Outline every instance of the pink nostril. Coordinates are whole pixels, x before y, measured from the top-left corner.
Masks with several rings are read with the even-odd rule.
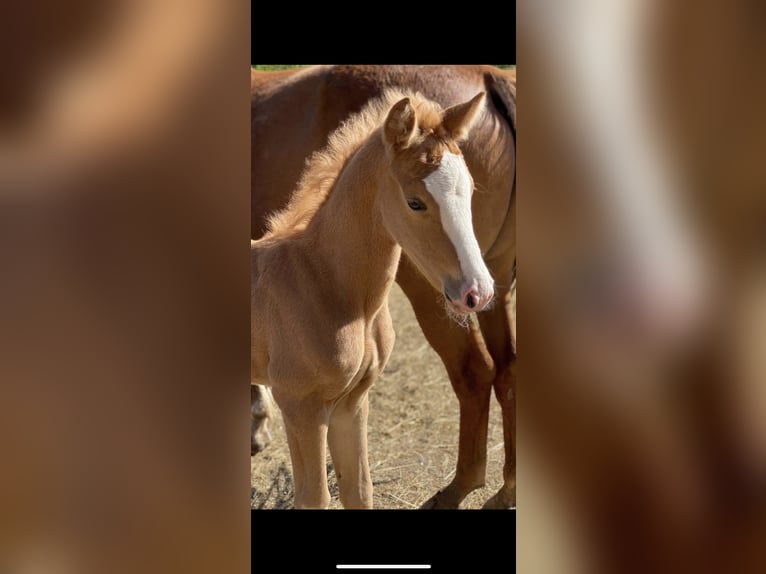
[[[475,290],[471,290],[465,297],[465,302],[466,306],[470,309],[474,309],[477,304],[479,299],[478,294]]]

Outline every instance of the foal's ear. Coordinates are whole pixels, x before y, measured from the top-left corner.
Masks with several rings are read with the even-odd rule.
[[[456,141],[461,141],[465,139],[479,116],[484,107],[486,96],[486,92],[481,92],[475,96],[470,101],[455,105],[445,110],[443,115],[442,124],[447,133]]]
[[[408,97],[405,97],[394,105],[389,112],[385,122],[383,132],[386,143],[395,150],[400,150],[406,148],[410,143],[417,127],[415,110],[412,106]]]

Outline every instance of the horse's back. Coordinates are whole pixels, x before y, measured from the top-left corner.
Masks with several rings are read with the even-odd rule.
[[[515,70],[503,70],[490,66],[363,66],[338,65],[272,72],[251,71],[251,104],[252,172],[251,231],[253,237],[260,237],[265,231],[265,221],[268,214],[285,206],[299,179],[307,158],[326,144],[329,134],[352,114],[358,112],[370,99],[380,95],[387,87],[398,87],[418,91],[445,107],[465,101],[484,89],[491,92],[493,113],[500,117],[515,116]],[[510,103],[501,93],[511,93],[514,100]],[[493,91],[502,95],[497,98]]]
[[[282,89],[291,84],[308,81],[314,78],[322,76],[332,66],[309,66],[307,67],[295,68],[282,70],[264,71],[251,68],[251,99],[260,101],[264,98],[277,91]]]
[[[258,238],[266,231],[266,219],[267,215],[285,206],[291,192],[295,187],[309,155],[324,145],[327,137],[318,126],[322,118],[321,101],[316,95],[321,92],[327,67],[317,67],[268,72],[251,70],[251,237]]]

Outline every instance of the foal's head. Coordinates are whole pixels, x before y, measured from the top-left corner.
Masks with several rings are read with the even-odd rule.
[[[457,314],[465,314],[482,310],[494,297],[494,282],[484,262],[473,230],[471,204],[473,181],[457,143],[467,138],[470,130],[483,109],[485,97],[483,92],[469,101],[443,110],[431,102],[414,98],[403,98],[391,107],[381,132],[388,153],[390,178],[379,198],[385,227],[431,284],[446,297],[448,309]]]

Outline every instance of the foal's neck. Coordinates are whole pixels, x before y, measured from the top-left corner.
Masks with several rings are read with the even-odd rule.
[[[375,132],[349,160],[342,170],[333,190],[323,206],[316,214],[306,230],[305,238],[311,245],[316,258],[317,267],[331,282],[332,298],[345,308],[357,314],[363,313],[368,318],[376,313],[385,303],[397,270],[401,249],[384,227],[378,210],[376,198],[380,184],[387,175],[381,161],[385,156],[383,143]]]

